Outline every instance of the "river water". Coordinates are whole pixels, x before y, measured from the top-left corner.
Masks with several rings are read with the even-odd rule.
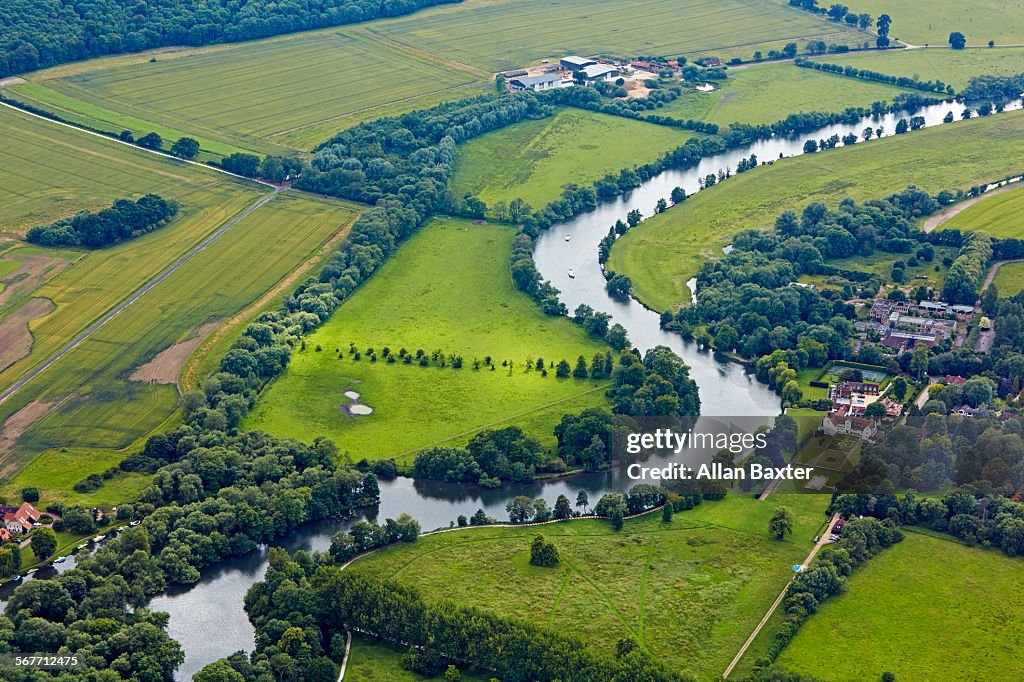
[[[599,243],[613,223],[634,209],[651,216],[658,199],[668,197],[674,187],[683,187],[689,195],[699,191],[698,179],[727,167],[735,169],[740,160],[755,154],[761,162],[803,154],[803,140],[858,133],[868,126],[885,128],[886,136],[892,135],[900,115],[888,115],[877,118],[869,117],[851,125],[835,125],[791,139],[774,138],[703,160],[691,169],[666,171],[623,197],[600,205],[597,209],[551,228],[537,240],[534,256],[541,275],[561,290],[561,298],[571,311],[582,302],[609,314],[627,329],[632,344],[643,351],[656,345],[667,345],[687,362],[699,387],[703,415],[761,417],[768,421],[780,412],[780,398],[743,368],[660,329],[659,315],[634,301],[610,298],[597,257]],[[243,598],[249,587],[266,573],[266,547],[248,555],[223,562],[202,572],[201,582],[191,586],[176,586],[151,601],[149,609],[170,613],[169,635],[181,643],[187,656],[177,678],[184,680],[209,663],[234,652],[253,649],[254,631],[243,610]],[[621,469],[525,485],[507,485],[493,490],[439,482],[421,482],[406,478],[381,482],[381,503],[366,518],[382,520],[408,511],[425,530],[448,526],[461,514],[469,516],[481,507],[494,518],[505,519],[505,502],[516,494],[545,498],[551,506],[560,493],[575,501],[578,492],[586,489],[592,504],[605,492],[623,492],[634,484]],[[289,550],[326,550],[332,534],[347,528],[352,520],[326,520],[303,527],[278,544]],[[947,112],[953,111],[958,122],[964,105],[940,103],[915,113],[925,118],[927,126],[940,125]],[[39,572],[40,578],[72,567],[75,561],[71,558],[62,565]],[[1019,100],[1005,106],[1007,111],[1022,108]],[[11,587],[0,588],[0,598],[8,597]]]

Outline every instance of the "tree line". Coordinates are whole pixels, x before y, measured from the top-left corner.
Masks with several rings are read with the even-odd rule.
[[[120,199],[115,201],[112,206],[97,212],[81,211],[72,217],[61,219],[47,225],[36,226],[28,230],[25,237],[27,241],[44,246],[83,246],[94,248],[109,246],[155,230],[169,222],[179,212],[179,204],[172,200],[166,200],[156,194],[148,194],[135,201]]]
[[[943,92],[951,96],[955,94],[954,87],[939,80],[923,81],[916,77],[895,76],[866,69],[859,69],[853,66],[833,64],[811,59],[797,58],[794,63],[798,67],[811,69],[858,79],[873,81],[894,85],[899,87],[916,89],[928,92]]]

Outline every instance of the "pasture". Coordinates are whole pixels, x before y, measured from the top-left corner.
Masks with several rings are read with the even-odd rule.
[[[608,348],[565,319],[544,316],[532,300],[514,288],[507,266],[514,229],[499,225],[475,225],[468,221],[436,219],[402,245],[398,252],[318,330],[306,338],[306,350],[296,350],[285,373],[265,391],[243,426],[310,442],[315,436],[328,436],[355,459],[392,457],[410,464],[416,451],[435,444],[464,442],[478,430],[516,424],[549,446],[553,441],[552,430],[563,414],[606,404],[603,381],[556,378],[552,369],[547,377],[526,368],[527,359],[543,358],[547,364],[603,352]],[[399,350],[454,353],[464,357],[463,368],[385,362],[381,351],[386,346],[396,355]],[[341,407],[349,402],[342,393],[349,390],[361,393],[361,402],[375,409],[371,416],[349,416]],[[483,362],[490,355],[496,369],[473,367],[474,359]],[[348,350],[353,343],[363,356],[359,361]],[[378,360],[372,363],[366,350],[375,348]]]
[[[491,207],[497,202],[521,198],[538,210],[558,198],[564,186],[570,184],[588,185],[607,174],[617,174],[622,168],[655,161],[665,152],[682,145],[695,134],[668,127],[568,107],[559,111],[555,116],[537,120],[524,121],[474,139],[460,146],[457,167],[453,182],[453,192],[456,196],[475,195]]]
[[[1024,187],[1016,186],[989,196],[983,195],[974,203],[942,224],[940,229],[957,229],[963,231],[982,230],[996,238],[1024,238]]]
[[[1014,296],[1024,290],[1024,263],[1011,263],[1000,266],[994,281],[997,290],[1002,297]]]
[[[1024,48],[988,48],[958,50],[944,49],[918,49],[843,55],[830,55],[824,58],[826,62],[857,67],[897,76],[917,77],[922,80],[941,80],[959,89],[966,86],[971,77],[985,74],[1010,75],[1024,72]],[[890,11],[894,18],[893,35],[899,35],[895,15]],[[949,30],[941,37],[944,44]],[[971,6],[964,5],[965,11]]]
[[[736,55],[749,60],[755,50],[779,49],[788,41],[805,42],[812,39],[855,45],[870,39],[867,35],[786,6],[781,0],[754,2],[747,0],[656,0],[624,6],[614,0],[568,0],[554,5],[546,0],[470,0],[464,3],[439,7],[410,16],[369,24],[370,30],[416,48],[494,71],[518,68],[546,57],[557,58],[566,54],[634,56],[641,55],[716,55],[724,61]]]
[[[879,679],[883,671],[893,672],[898,680],[925,679],[1020,679],[1024,674],[1024,663],[1018,653],[1024,642],[1021,613],[1024,602],[1024,575],[1019,558],[1010,558],[997,551],[968,547],[951,540],[909,531],[902,542],[871,559],[848,580],[846,592],[828,601],[806,622],[778,659],[780,664],[822,680]]]
[[[43,453],[34,459],[5,485],[0,491],[9,500],[19,499],[22,487],[39,487],[42,500],[47,504],[53,501],[92,506],[114,506],[124,501],[133,500],[149,484],[150,476],[134,472],[120,472],[113,477],[104,481],[103,485],[93,493],[79,493],[73,490],[73,486],[90,474],[99,473],[118,464],[125,456],[124,452],[112,450],[61,448]]]
[[[348,569],[394,579],[417,588],[429,599],[445,599],[573,632],[596,650],[611,654],[619,638],[632,637],[649,653],[673,668],[703,680],[717,679],[792,574],[792,565],[803,561],[823,520],[827,497],[811,495],[773,495],[768,502],[758,502],[750,496],[733,493],[721,501],[707,502],[690,511],[677,513],[670,524],[663,523],[659,511],[627,522],[622,532],[615,532],[605,520],[581,520],[528,528],[477,528],[422,537],[415,543],[391,547],[358,560]],[[542,568],[529,565],[530,543],[538,532],[557,546],[561,561],[556,567]],[[778,505],[790,506],[795,518],[794,534],[779,542],[767,533],[768,520]]]
[[[926,12],[922,12],[922,5],[914,0],[866,0],[855,5],[857,12],[868,12],[874,17],[887,12],[892,18],[891,36],[911,44],[948,46],[948,35],[954,31],[960,31],[966,36],[968,45],[985,45],[991,39],[997,44],[1015,44],[1024,43],[1024,10],[1018,0],[971,0],[967,2],[957,2],[953,0],[938,0],[928,3]]]
[[[380,642],[371,638],[357,635],[353,637],[352,644],[345,673],[345,681],[350,682],[420,682],[425,678],[401,667],[401,658],[408,650]],[[490,675],[469,670],[461,670],[461,680],[465,682],[486,682],[491,679]]]
[[[720,87],[710,93],[687,88],[679,98],[655,112],[682,119],[703,120],[725,126],[737,122],[755,125],[771,123],[785,118],[792,113],[818,111],[839,111],[852,106],[867,106],[877,101],[889,101],[905,90],[884,84],[849,79],[809,69],[799,68],[790,63],[761,65],[729,70],[728,80],[715,83]]]
[[[735,233],[745,229],[770,227],[784,210],[799,210],[812,201],[823,201],[832,206],[847,196],[860,201],[889,194],[912,184],[930,192],[967,187],[1008,175],[1020,169],[1016,159],[1005,151],[1017,143],[1024,128],[1024,112],[1016,111],[981,119],[975,119],[813,154],[788,158],[732,178],[692,196],[687,201],[645,221],[615,243],[608,268],[631,276],[634,286],[634,295],[653,309],[664,310],[688,301],[690,295],[686,283],[706,260],[717,256]],[[949,163],[951,152],[956,154],[957,164]]]
[[[309,149],[339,130],[366,120],[431,106],[443,100],[464,98],[489,85],[490,74],[464,65],[455,65],[443,58],[419,53],[355,28],[314,31],[251,42],[192,49],[168,50],[61,66],[31,75],[34,96],[43,101],[57,101],[63,109],[109,121],[111,125],[131,128],[150,123],[251,149],[264,150],[287,147]],[[63,95],[61,99],[40,93],[39,85]],[[15,92],[29,86],[15,86]]]

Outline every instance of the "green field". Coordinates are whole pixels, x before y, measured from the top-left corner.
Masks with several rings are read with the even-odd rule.
[[[912,184],[931,192],[974,185],[1019,171],[1019,160],[1005,151],[1017,145],[1024,128],[1024,112],[1019,111],[927,129],[910,134],[777,161],[774,165],[736,176],[646,221],[616,242],[608,266],[611,270],[628,274],[633,280],[635,296],[653,308],[663,310],[690,300],[686,283],[706,259],[716,257],[732,235],[743,229],[768,227],[787,209],[799,210],[810,201],[823,201],[833,206],[846,196],[861,200],[883,196]],[[950,163],[950,153],[956,154],[956,163]]]
[[[682,96],[658,110],[658,114],[687,119],[703,120],[724,126],[736,122],[751,124],[767,124],[783,119],[792,113],[816,111],[839,111],[852,106],[867,106],[877,101],[890,101],[904,90],[883,84],[849,79],[834,75],[797,67],[790,63],[760,65],[737,70],[729,70],[727,81],[715,83],[721,88],[706,93],[691,89],[684,90]]]
[[[1016,0],[971,0],[967,2],[955,2],[951,0],[939,0],[926,4],[927,12],[916,0],[866,0],[856,4],[851,11],[870,13],[874,17],[887,12],[892,18],[891,36],[911,44],[948,45],[948,35],[954,31],[960,31],[966,36],[968,45],[985,45],[990,39],[999,44],[1024,43],[1024,7]]]
[[[1014,296],[1024,290],[1024,263],[1010,263],[1000,267],[994,280],[995,285],[997,290],[1002,297]]]
[[[823,605],[818,613],[810,617],[779,658],[781,665],[824,680],[879,679],[883,671],[892,671],[898,680],[1007,680],[1024,678],[1024,662],[1018,654],[1024,643],[1024,621],[1020,615],[1024,602],[1024,571],[1019,560],[994,551],[967,547],[949,540],[908,532],[904,541],[874,557],[849,579],[846,592]]]
[[[401,658],[408,650],[379,642],[367,637],[355,636],[353,639],[344,678],[347,682],[420,682],[426,678],[401,668]],[[487,682],[491,677],[485,674],[461,669],[461,680],[465,682]]]
[[[286,373],[266,390],[243,426],[308,441],[321,434],[331,438],[356,459],[391,457],[410,463],[416,450],[448,440],[466,441],[471,433],[486,428],[515,423],[550,445],[552,428],[565,413],[605,404],[604,382],[548,377],[524,369],[527,358],[543,357],[548,363],[584,355],[589,358],[607,348],[566,319],[545,317],[531,299],[514,289],[507,267],[513,228],[451,220],[436,220],[409,239],[391,259],[317,331],[306,338],[307,349],[294,353]],[[367,348],[416,351],[458,353],[466,360],[461,369],[413,364],[359,361],[347,353],[351,342],[364,352]],[[374,415],[349,417],[341,408],[346,390],[360,392],[362,402],[374,408]],[[483,359],[491,355],[497,370],[473,370],[473,359]],[[511,371],[501,365],[505,360],[515,363]]]
[[[987,74],[1010,75],[1024,72],[1024,48],[1002,48],[996,49],[982,48],[961,50],[939,49],[905,50],[847,55],[831,55],[824,58],[826,62],[857,67],[897,76],[916,76],[922,80],[940,80],[959,89],[966,86],[971,77]],[[948,30],[943,37],[943,42],[948,34]],[[966,10],[971,5],[963,5]]]
[[[438,57],[424,56],[355,28],[311,32],[239,44],[157,52],[153,63],[148,53],[62,66],[31,75],[31,82],[59,93],[64,98],[44,94],[39,87],[14,86],[13,90],[108,123],[107,127],[136,129],[149,122],[210,139],[259,150],[273,150],[267,144],[308,149],[340,129],[365,120],[430,106],[441,100],[467,97],[486,85],[490,74],[464,66],[457,68]]]
[[[617,174],[623,168],[655,161],[665,152],[684,144],[694,134],[667,127],[584,110],[570,108],[561,110],[554,117],[522,122],[474,139],[459,147],[459,159],[452,190],[458,198],[472,193],[490,206],[500,200],[522,199],[538,210],[558,198],[564,186],[571,183],[587,186],[608,173]]]
[[[18,499],[22,487],[39,487],[42,501],[47,504],[53,501],[92,506],[112,506],[124,501],[136,499],[139,493],[149,484],[150,476],[133,472],[121,472],[109,479],[95,492],[84,494],[73,491],[73,486],[90,474],[99,473],[119,463],[125,456],[124,452],[113,450],[92,450],[61,448],[43,453],[37,457],[0,489],[0,494],[11,500]]]
[[[547,0],[470,0],[464,3],[436,8],[407,17],[372,24],[372,30],[409,45],[495,71],[520,67],[546,57],[557,58],[566,54],[605,54],[629,57],[640,55],[715,55],[724,59],[735,56],[749,59],[757,48],[766,52],[789,41],[803,42],[813,39],[856,45],[871,37],[790,7],[778,0],[755,1],[751,0],[652,0],[642,3],[624,3],[613,0],[567,0],[554,5]]]
[[[811,495],[773,496],[767,503],[736,493],[719,502],[706,502],[694,510],[676,514],[671,524],[663,524],[660,512],[627,522],[624,530],[616,534],[605,521],[586,520],[529,528],[480,528],[422,537],[415,544],[396,546],[358,560],[350,569],[390,578],[419,588],[428,599],[450,599],[458,603],[525,619],[579,635],[596,650],[611,653],[618,639],[631,636],[647,651],[674,669],[694,674],[703,680],[717,679],[793,573],[791,567],[804,559],[823,520],[828,497]],[[538,532],[557,545],[562,563],[552,569],[529,566],[530,542]],[[777,506],[785,504],[793,510],[797,525],[792,536],[779,542],[767,534],[767,521]]]
[[[975,203],[952,217],[941,225],[941,229],[958,229],[962,231],[982,230],[994,237],[1003,238],[1024,238],[1024,188],[1017,187],[989,196],[983,196]]]

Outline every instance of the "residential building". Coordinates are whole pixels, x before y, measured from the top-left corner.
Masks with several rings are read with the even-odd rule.
[[[879,395],[880,385],[876,383],[863,382],[845,381],[830,387],[829,398],[833,400],[840,399],[848,399],[854,394],[875,395]]]
[[[837,413],[829,413],[825,418],[822,425],[825,433],[829,435],[848,435],[857,437],[868,441],[872,440],[878,431],[878,425],[874,420],[848,415],[841,415]]]
[[[937,346],[941,339],[941,335],[936,332],[922,333],[898,330],[892,330],[880,343],[895,350],[900,353],[919,344],[925,345],[931,347]]]
[[[37,522],[41,515],[30,503],[24,502],[18,507],[4,506],[0,507],[0,512],[3,516],[4,528],[9,532],[13,534],[28,534],[32,529],[33,523]]]

